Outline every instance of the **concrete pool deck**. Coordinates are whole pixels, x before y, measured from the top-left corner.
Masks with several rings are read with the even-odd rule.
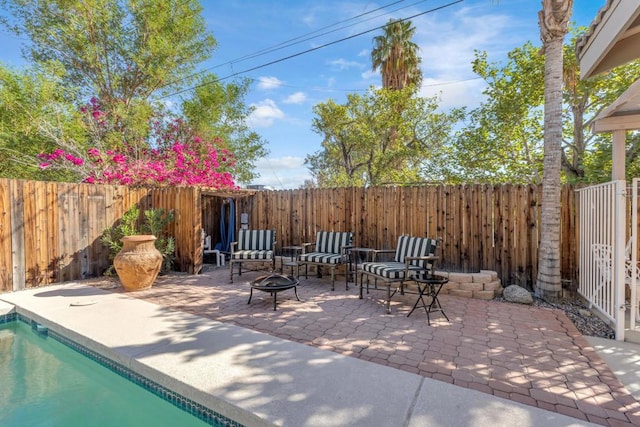
[[[77,283],[68,283],[0,295],[0,313],[14,306],[18,312],[186,397],[213,409],[222,415],[248,426],[276,425],[285,426],[515,426],[571,426],[592,425],[585,421],[409,372],[307,345],[151,303],[131,296]]]

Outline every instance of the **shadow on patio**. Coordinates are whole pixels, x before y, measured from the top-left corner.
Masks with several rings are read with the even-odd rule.
[[[392,305],[392,315],[386,315],[383,301],[384,292],[372,292],[362,300],[358,300],[358,288],[352,284],[346,291],[343,282],[336,281],[336,290],[332,292],[329,278],[301,278],[298,293],[302,302],[296,301],[292,290],[278,294],[278,310],[273,312],[271,295],[255,292],[251,304],[247,304],[249,289],[247,282],[261,273],[246,272],[232,284],[228,283],[228,269],[222,268],[196,276],[176,274],[160,277],[151,289],[127,294],[160,305],[269,334],[273,336],[309,345],[391,367],[603,425],[640,424],[640,403],[628,392],[562,311],[491,301],[468,299],[442,294],[440,300],[449,318],[449,323],[438,313],[432,315],[432,326],[428,326],[425,313],[418,310],[406,318],[416,295],[395,296]],[[122,288],[113,288],[118,292],[123,292]]]

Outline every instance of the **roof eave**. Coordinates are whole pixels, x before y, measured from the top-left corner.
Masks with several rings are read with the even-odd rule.
[[[576,46],[577,55],[579,60],[582,80],[591,77],[626,63],[640,57],[640,8],[636,0],[608,0],[607,4],[599,11],[589,30],[578,42]]]

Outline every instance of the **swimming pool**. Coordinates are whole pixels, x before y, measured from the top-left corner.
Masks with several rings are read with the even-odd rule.
[[[239,424],[182,397],[112,362],[96,357],[86,357],[82,347],[72,343],[55,333],[50,333],[44,328],[39,329],[27,319],[16,316],[16,320],[0,324],[0,427],[37,426],[65,427],[84,426],[182,426],[187,427],[212,426],[238,426]]]

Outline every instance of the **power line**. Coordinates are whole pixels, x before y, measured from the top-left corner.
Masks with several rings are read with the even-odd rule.
[[[177,95],[215,83],[223,81],[233,77],[253,71],[300,56],[344,41],[349,40],[374,31],[384,28],[387,24],[386,24],[367,30],[315,47],[275,60],[263,64],[230,74],[221,78],[217,78],[213,81],[190,87],[158,98],[161,99]],[[465,0],[457,0],[446,4],[399,20],[396,22],[402,22],[449,7],[464,1]]]
[[[319,34],[316,34],[326,29],[345,23],[405,1],[406,0],[399,0],[372,10],[320,28],[316,30],[279,43],[273,46],[262,49],[228,61],[224,63],[203,69],[188,76],[163,85],[162,87],[166,87],[196,76],[205,72],[228,65],[232,65],[241,62],[281,50],[301,43],[310,40],[365,22],[415,5],[428,0],[421,0],[411,4],[359,22]]]
[[[272,47],[263,49],[243,56],[235,60],[232,60],[209,69],[220,67],[231,63],[238,62],[249,59],[289,47],[314,38],[329,34],[342,29],[347,28],[366,21],[361,21],[355,24],[337,28],[331,31],[318,34],[319,32],[336,26],[343,23],[348,22],[405,1],[406,0],[400,0],[372,10],[320,28],[311,32],[293,38],[275,45]],[[411,5],[402,7],[405,8],[428,0],[422,0]],[[386,14],[402,9],[402,8],[389,12],[385,13]],[[379,15],[373,18],[376,18],[383,15]],[[317,36],[309,37],[315,34]]]
[[[305,90],[313,92],[327,92],[329,93],[334,92],[343,93],[366,92],[369,90],[368,88],[348,89],[316,87],[301,86],[286,84],[280,84],[279,87],[284,87],[288,88],[295,89]],[[471,77],[473,78],[462,79],[430,84],[426,84],[422,83],[420,88],[434,87],[450,85],[484,79],[481,77]],[[248,77],[248,79],[254,82],[259,82],[259,79]]]

